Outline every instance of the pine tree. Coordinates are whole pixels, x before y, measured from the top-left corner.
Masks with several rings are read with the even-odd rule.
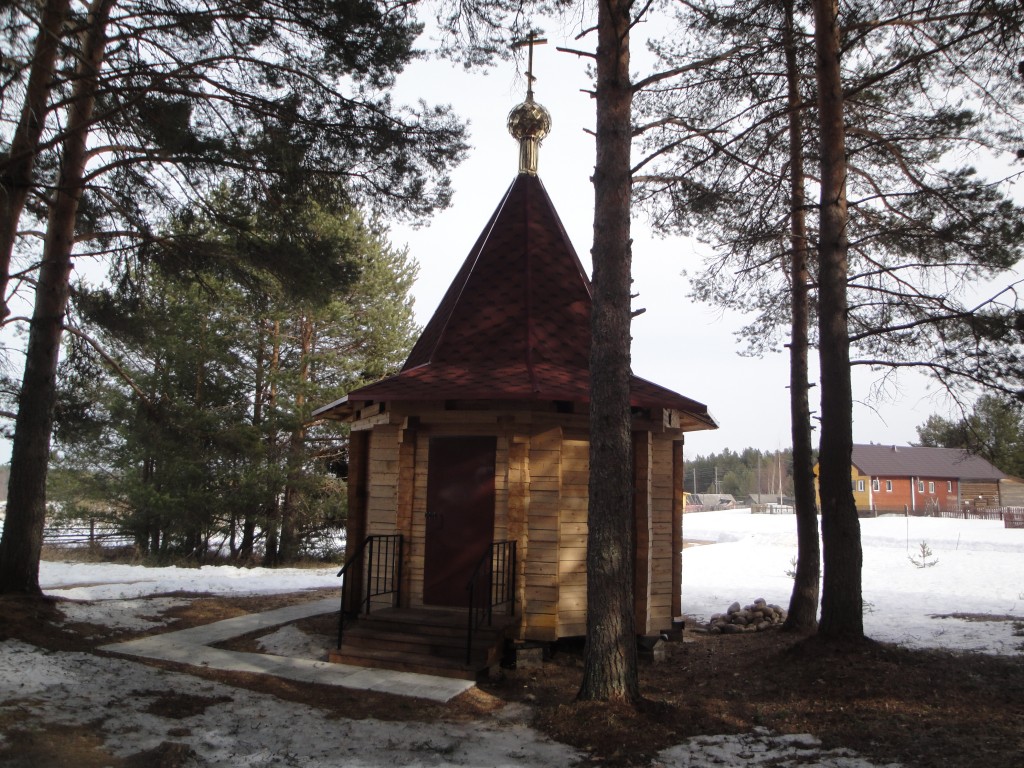
[[[309,424],[309,404],[394,370],[404,358],[414,332],[408,291],[416,271],[403,252],[392,250],[378,229],[367,226],[355,212],[333,211],[311,203],[307,215],[293,222],[288,238],[320,254],[330,254],[348,279],[332,283],[329,269],[306,276],[296,293],[264,272],[237,283],[219,275],[214,261],[201,283],[152,268],[116,278],[117,288],[78,293],[83,328],[77,329],[69,365],[78,367],[64,376],[66,400],[79,402],[58,423],[57,441],[68,464],[90,479],[101,478],[108,498],[116,500],[119,524],[134,533],[139,549],[156,557],[207,557],[212,539],[226,541],[227,553],[240,562],[250,562],[261,545],[267,565],[292,560],[308,552],[315,535],[340,527],[345,517],[336,484],[323,470],[344,451],[345,435],[335,424]],[[274,222],[257,215],[244,247],[252,247],[260,231],[270,244],[282,234]],[[188,217],[191,238],[211,222]],[[213,226],[206,236],[215,242],[218,232]],[[303,260],[296,247],[286,254]]]
[[[1019,256],[1020,212],[1001,190],[966,167],[949,165],[952,149],[987,145],[1014,127],[1006,92],[1007,74],[977,80],[979,88],[952,88],[954,78],[983,67],[998,73],[1014,50],[1006,31],[1017,23],[1014,11],[975,3],[843,4],[844,48],[841,74],[847,183],[853,199],[844,224],[849,338],[867,355],[858,362],[892,366],[927,366],[940,375],[977,379],[971,356],[959,354],[971,341],[952,329],[979,314],[958,306],[952,286],[999,273]],[[791,393],[794,446],[800,449],[798,519],[813,522],[806,376],[807,313],[803,310],[805,287],[820,275],[801,269],[808,242],[818,241],[818,216],[802,200],[804,160],[822,162],[825,142],[811,122],[816,107],[815,62],[805,30],[809,23],[795,4],[752,0],[731,5],[687,4],[683,22],[696,32],[686,44],[666,44],[659,49],[667,65],[720,55],[717,63],[666,83],[641,99],[648,155],[642,163],[643,198],[660,227],[699,231],[718,247],[718,254],[695,283],[695,297],[760,313],[744,334],[755,352],[772,347],[790,308]],[[816,526],[799,524],[801,542],[817,542]],[[964,104],[950,103],[949,92],[964,94]],[[831,312],[835,305],[819,302],[809,305]],[[817,553],[808,548],[806,562],[817,562]],[[790,612],[812,622],[811,611]]]
[[[587,555],[587,634],[584,669],[579,699],[637,703],[640,699],[632,589],[634,538],[632,516],[632,481],[630,399],[631,243],[630,234],[631,188],[630,159],[633,86],[629,70],[632,3],[627,0],[616,0],[598,5],[596,64],[596,161],[593,179],[595,187],[592,334],[590,362],[590,465]]]
[[[65,69],[53,77],[56,83],[66,76],[70,89],[49,101],[68,113],[29,149],[37,167],[60,167],[48,209],[43,265],[36,283],[36,297],[12,456],[18,472],[9,489],[7,520],[0,546],[0,592],[38,593],[38,562],[45,508],[45,484],[56,383],[56,367],[74,248],[85,242],[94,253],[123,253],[135,244],[153,242],[153,214],[171,209],[184,197],[201,198],[227,175],[252,186],[272,186],[272,180],[300,174],[310,185],[333,186],[390,211],[419,216],[448,201],[447,169],[464,151],[462,127],[442,109],[396,110],[385,93],[395,75],[411,58],[419,27],[408,14],[390,11],[368,0],[353,2],[260,3],[227,9],[221,5],[197,7],[172,0],[140,4],[130,0],[95,0],[66,42]],[[7,210],[9,231],[17,231],[18,209]],[[42,200],[47,186],[34,178],[35,191]]]
[[[985,394],[976,401],[970,413],[958,420],[949,420],[937,415],[930,416],[924,424],[917,427],[919,442],[921,446],[959,448],[982,457],[1005,473],[1016,476],[1024,475],[1024,416],[1020,402],[1005,396]]]
[[[852,389],[849,359],[847,284],[848,258],[847,159],[845,142],[844,97],[841,75],[841,41],[838,0],[813,0],[818,100],[818,127],[821,147],[820,166],[820,215],[818,253],[818,321],[822,427],[819,457],[819,495],[821,502],[823,559],[822,608],[818,636],[856,640],[863,637],[861,574],[862,560],[859,521],[850,483],[852,460]]]

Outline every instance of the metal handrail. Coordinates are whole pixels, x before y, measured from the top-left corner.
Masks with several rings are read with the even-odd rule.
[[[472,646],[474,635],[486,617],[487,626],[492,626],[493,608],[507,603],[509,616],[515,614],[516,542],[507,540],[492,543],[482,556],[467,584],[468,598],[468,620],[466,646],[466,665],[471,662]],[[485,600],[477,599],[486,594]]]
[[[366,537],[357,550],[345,563],[336,576],[345,577],[351,568],[357,565],[365,566],[363,572],[365,584],[365,593],[350,615],[357,616],[363,612],[370,613],[373,598],[390,594],[394,595],[392,602],[393,607],[400,604],[401,596],[403,537],[400,533],[389,535],[373,535]],[[339,618],[337,649],[341,649],[346,615],[346,607],[349,603],[349,579],[343,577]]]

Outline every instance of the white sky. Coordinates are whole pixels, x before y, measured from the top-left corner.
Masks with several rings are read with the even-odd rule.
[[[688,299],[689,281],[681,272],[701,268],[695,244],[682,238],[655,238],[641,218],[633,225],[635,307],[647,310],[633,321],[633,373],[707,404],[721,429],[693,434],[687,438],[687,457],[750,447],[773,450],[789,447],[788,357],[780,352],[761,359],[741,357],[735,334],[743,324],[742,317]],[[436,60],[415,63],[399,80],[395,103],[450,104],[456,113],[470,120],[472,150],[464,163],[453,172],[454,205],[421,228],[393,227],[391,237],[396,246],[407,245],[420,266],[420,276],[413,290],[417,321],[425,325],[517,171],[517,146],[504,127],[509,110],[525,98],[525,78],[510,61],[485,72],[467,73],[460,67]],[[590,270],[589,252],[592,236],[594,143],[585,130],[594,126],[594,103],[584,91],[590,84],[585,60],[556,50],[556,46],[584,49],[593,44],[574,40],[575,29],[558,30],[553,22],[545,30],[549,43],[535,48],[535,96],[552,114],[553,129],[540,150],[541,178],[585,267]],[[949,402],[919,374],[907,373],[885,387],[884,398],[874,397],[880,374],[854,369],[854,441],[905,444],[917,441],[916,429],[931,413],[949,414]],[[9,461],[10,443],[0,438],[0,462]],[[20,377],[21,356],[14,356],[15,375]],[[634,42],[634,61],[641,45]]]
[[[689,300],[685,269],[696,273],[701,265],[694,243],[682,238],[658,239],[640,217],[634,220],[634,307],[647,310],[633,321],[633,371],[637,374],[706,404],[721,426],[718,431],[694,433],[687,438],[687,457],[746,447],[774,450],[789,447],[788,356],[780,353],[759,359],[741,357],[734,334],[743,324],[741,316]],[[397,245],[407,244],[422,268],[414,292],[418,322],[425,324],[517,172],[518,150],[505,125],[508,112],[525,98],[525,78],[512,63],[503,63],[487,73],[469,73],[445,62],[419,62],[400,79],[396,101],[450,104],[456,113],[470,120],[472,149],[467,160],[453,173],[454,198],[452,207],[434,217],[429,226],[420,229],[392,228],[392,241]],[[540,176],[583,263],[589,271],[593,221],[593,189],[589,179],[594,165],[594,139],[584,131],[594,126],[594,104],[584,90],[590,85],[584,61],[555,47],[584,48],[587,44],[548,28],[549,44],[535,48],[535,99],[552,113],[553,128],[540,150]],[[886,399],[867,404],[880,374],[855,368],[854,441],[906,444],[917,440],[915,428],[935,412],[947,413],[945,399],[929,395],[925,379],[917,374],[901,375],[897,386],[888,386]]]

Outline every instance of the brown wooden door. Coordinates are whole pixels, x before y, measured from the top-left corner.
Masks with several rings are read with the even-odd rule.
[[[465,606],[468,598],[466,586],[476,566],[492,542],[494,521],[496,437],[434,437],[429,445],[423,603],[446,606]]]

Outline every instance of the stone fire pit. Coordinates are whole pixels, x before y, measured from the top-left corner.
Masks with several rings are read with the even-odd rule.
[[[764,598],[758,598],[751,604],[741,608],[740,602],[734,602],[725,613],[713,615],[707,625],[707,632],[712,633],[735,633],[764,631],[781,626],[786,617],[786,611],[777,605],[769,605]]]

